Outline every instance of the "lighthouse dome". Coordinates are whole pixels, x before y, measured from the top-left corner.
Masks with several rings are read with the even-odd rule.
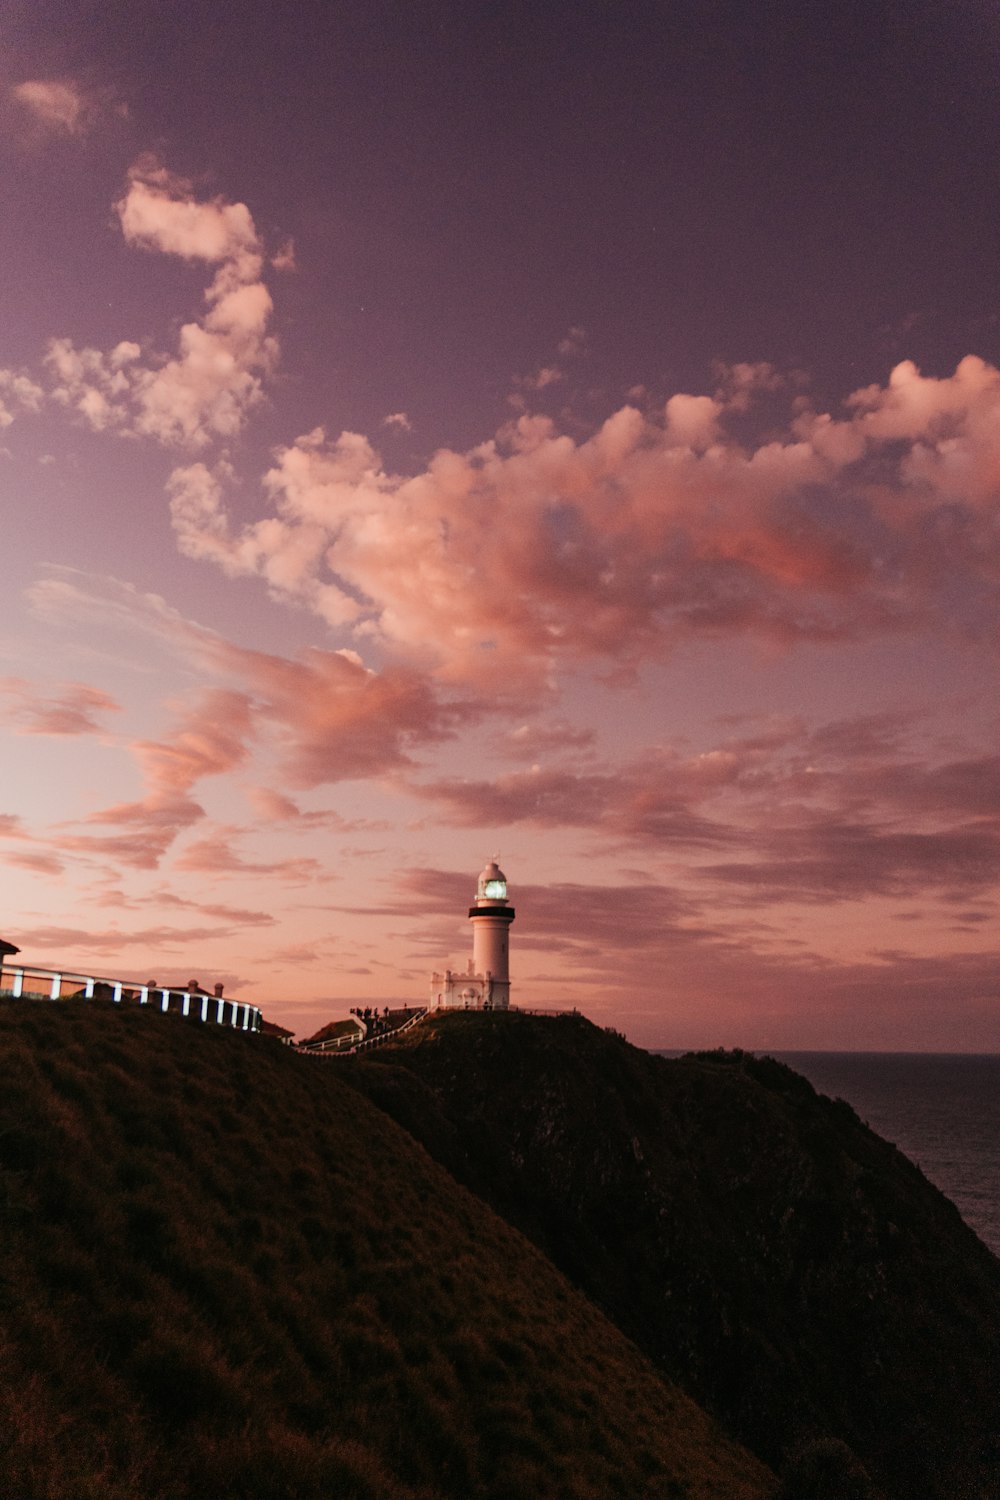
[[[479,875],[477,886],[477,898],[481,900],[488,900],[507,901],[507,882],[506,877],[495,860],[490,860]]]

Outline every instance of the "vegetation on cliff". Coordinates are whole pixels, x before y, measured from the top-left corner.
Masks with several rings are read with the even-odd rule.
[[[450,1176],[394,1120],[345,1083],[342,1063],[301,1057],[272,1041],[109,1004],[0,1004],[0,1491],[6,1500],[404,1500],[578,1499],[766,1500],[774,1477],[656,1371],[625,1336],[529,1242]]]
[[[370,1059],[343,1065],[350,1080],[410,1131],[448,1170],[527,1235],[668,1374],[724,1422],[730,1432],[789,1477],[783,1494],[867,1494],[862,1488],[810,1489],[791,1474],[820,1473],[841,1448],[894,1500],[983,1500],[1000,1495],[1000,1264],[963,1223],[955,1209],[896,1149],[867,1130],[847,1104],[818,1097],[808,1082],[775,1061],[725,1052],[670,1060],[649,1055],[575,1017],[456,1014],[431,1018]]]

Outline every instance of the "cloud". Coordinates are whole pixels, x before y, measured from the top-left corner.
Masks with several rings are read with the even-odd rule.
[[[564,719],[558,719],[547,723],[543,721],[525,722],[506,732],[500,741],[493,740],[494,747],[510,758],[532,760],[554,752],[589,751],[594,744],[595,735],[592,730],[575,725]]]
[[[283,243],[277,252],[272,255],[270,259],[271,266],[280,272],[292,272],[297,269],[294,240],[289,236]]]
[[[20,733],[55,736],[69,736],[103,732],[104,727],[94,715],[120,711],[120,705],[107,693],[90,685],[78,682],[63,684],[59,690],[47,695],[36,685],[17,677],[0,678],[0,693],[7,698],[9,707]]]
[[[8,852],[4,855],[6,863],[29,871],[33,873],[50,876],[57,876],[63,873],[65,866],[63,861],[54,853],[50,854],[40,852],[20,851]]]
[[[124,239],[132,247],[218,267],[204,297],[208,308],[201,320],[183,324],[174,356],[147,354],[135,340],[122,340],[109,351],[77,347],[67,338],[51,339],[45,360],[52,397],[97,431],[114,430],[171,445],[196,449],[238,435],[250,411],[264,399],[264,379],[277,362],[278,344],[267,332],[273,304],[262,278],[264,252],[246,204],[197,197],[192,183],[172,173],[152,157],[143,157],[129,170],[127,190],[115,206]]]
[[[632,665],[692,636],[751,635],[783,643],[845,640],[920,628],[955,617],[967,632],[995,629],[1000,613],[1000,374],[980,360],[966,359],[947,380],[924,379],[912,366],[898,366],[887,385],[856,392],[840,415],[815,410],[767,365],[735,366],[724,373],[716,396],[673,395],[659,416],[625,406],[582,441],[560,432],[548,418],[525,415],[467,453],[441,449],[420,474],[393,475],[365,436],[347,432],[331,440],[318,428],[278,451],[263,483],[274,513],[236,532],[226,514],[224,481],[206,471],[177,471],[173,515],[182,551],[213,561],[231,574],[260,575],[276,597],[305,604],[332,625],[425,664],[444,680],[540,687],[562,666],[583,662]],[[771,403],[791,397],[786,421],[755,440],[747,441],[748,412],[761,394]]]
[[[162,925],[130,932],[117,929],[95,930],[50,925],[23,930],[19,933],[22,950],[56,951],[62,957],[67,951],[84,950],[113,954],[126,947],[169,948],[183,944],[233,936],[232,928],[218,926],[181,929]]]
[[[228,203],[221,197],[198,201],[193,183],[164,167],[156,157],[142,156],[129,169],[127,191],[115,206],[126,243],[153,251],[224,266],[227,281],[237,285],[258,281],[262,267],[261,248],[250,212],[243,203]]]
[[[561,357],[565,359],[579,356],[584,351],[587,336],[585,329],[579,326],[571,326],[564,338],[558,344],[557,351]]]
[[[733,837],[726,825],[706,817],[697,810],[697,796],[672,781],[667,757],[662,760],[591,771],[537,767],[487,781],[454,780],[410,785],[411,791],[436,803],[444,820],[461,826],[502,828],[521,823],[543,828],[583,828],[616,840],[667,843],[675,850],[708,848],[730,843]]]
[[[348,653],[308,648],[296,661],[227,645],[220,653],[220,663],[241,678],[254,696],[256,712],[276,734],[287,784],[304,789],[343,780],[379,776],[413,764],[409,748],[441,742],[473,714],[464,704],[439,701],[425,676],[393,665],[376,674]]]
[[[381,820],[345,818],[333,809],[303,811],[290,796],[274,788],[259,786],[245,787],[245,793],[258,818],[265,822],[284,824],[286,828],[295,831],[306,831],[323,828],[343,833],[372,832],[385,832],[391,825]],[[340,857],[345,858],[352,852],[341,846]]]
[[[275,925],[275,918],[267,912],[184,898],[166,889],[159,888],[151,894],[139,897],[128,895],[121,889],[107,891],[95,898],[94,904],[99,907],[123,910],[140,910],[146,908],[194,911],[204,917],[209,917],[236,926],[262,927]]]
[[[308,857],[277,860],[254,860],[244,857],[233,845],[243,830],[223,827],[192,840],[176,859],[175,866],[178,871],[209,873],[213,876],[242,875],[253,875],[293,884],[302,884],[332,878],[315,858]]]
[[[550,386],[563,380],[565,376],[559,367],[553,365],[542,367],[532,375],[518,377],[516,383],[521,389],[533,392],[539,392]]]
[[[413,430],[411,421],[405,412],[397,412],[387,415],[383,420],[382,426],[409,433]]]
[[[11,88],[12,96],[29,111],[35,122],[48,131],[76,136],[82,135],[88,126],[93,112],[90,102],[76,84],[66,81],[27,80]]]
[[[393,663],[380,673],[366,667],[354,651],[308,648],[294,658],[244,648],[180,615],[156,595],[142,593],[131,586],[60,567],[28,591],[35,614],[63,626],[86,621],[153,638],[220,685],[188,708],[174,734],[132,746],[157,796],[185,793],[199,777],[232,769],[244,762],[250,737],[267,737],[277,756],[287,787],[304,789],[356,778],[372,778],[412,767],[416,749],[441,743],[482,714],[481,706],[462,697],[443,697],[424,672]]]
[[[777,903],[802,907],[879,899],[932,901],[939,919],[947,904],[1000,893],[1000,759],[994,753],[943,760],[915,748],[913,715],[882,715],[809,727],[793,721],[723,741],[715,748],[689,757],[663,746],[612,764],[536,766],[492,779],[447,779],[409,784],[409,791],[434,803],[442,820],[464,827],[582,830],[609,847],[629,848],[669,858],[672,870],[689,891],[704,893],[730,912]]]
[[[683,951],[710,947],[721,940],[720,929],[705,920],[699,903],[670,885],[649,881],[615,885],[560,882],[544,885],[519,885],[512,893],[524,930],[519,930],[516,939],[519,954],[537,952],[561,959],[574,974],[608,975],[617,969],[624,954],[630,959],[630,968],[649,962],[652,954]],[[464,935],[455,929],[455,913],[468,906],[469,875],[427,867],[404,871],[396,883],[398,891],[376,914],[401,917],[420,914],[420,926],[414,938],[442,967]]]
[[[143,868],[155,868],[179,833],[204,818],[204,810],[191,794],[196,784],[205,777],[222,775],[241,766],[249,756],[248,742],[253,732],[250,700],[232,689],[215,688],[204,691],[197,701],[184,710],[174,731],[160,740],[144,739],[133,741],[130,747],[148,789],[139,800],[113,804],[91,814],[86,823],[122,827],[132,831],[117,839],[104,835],[75,834],[66,841],[74,851],[110,855]]]
[[[950,898],[997,889],[1000,854],[1000,827],[969,823],[932,831],[903,831],[875,823],[849,822],[830,817],[817,819],[805,828],[779,828],[757,840],[753,859],[702,867],[701,877],[727,889],[732,900],[741,887],[752,902],[766,904],[778,899],[792,899],[797,903],[859,900],[873,895],[912,899],[915,895],[936,892]]]
[[[40,410],[44,394],[43,388],[24,373],[6,369],[0,369],[0,431],[12,425],[17,411],[35,413]]]

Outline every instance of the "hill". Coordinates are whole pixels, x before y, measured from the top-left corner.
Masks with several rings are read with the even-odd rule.
[[[731,1441],[530,1243],[448,1173],[403,1128],[346,1082],[339,1063],[304,1058],[270,1040],[104,1003],[36,1004],[0,1002],[0,1491],[6,1500],[407,1500],[603,1500],[609,1496],[647,1500],[765,1500],[775,1489],[770,1471]]]
[[[1000,1494],[999,1404],[1000,1264],[916,1167],[862,1124],[848,1105],[818,1096],[808,1082],[773,1060],[719,1053],[669,1060],[649,1055],[573,1016],[553,1019],[494,1013],[433,1017],[368,1060],[341,1064],[343,1075],[408,1129],[454,1175],[524,1233],[673,1379],[718,1416],[730,1432],[777,1468],[803,1443],[834,1438],[849,1446],[892,1500],[992,1500]]]

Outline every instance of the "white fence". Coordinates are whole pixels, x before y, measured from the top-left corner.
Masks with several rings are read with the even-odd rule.
[[[92,976],[66,971],[56,971],[5,961],[0,969],[0,996],[38,1000],[57,1000],[106,998],[116,1003],[152,1005],[163,1013],[171,1012],[209,1023],[228,1026],[242,1031],[259,1032],[261,1028],[261,1011],[255,1006],[189,988],[184,989]]]
[[[426,1008],[421,1008],[400,1026],[359,1039],[336,1039],[330,1042],[297,1047],[299,1054],[322,1057],[353,1055],[369,1050],[394,1040],[417,1024],[428,1013]]]

